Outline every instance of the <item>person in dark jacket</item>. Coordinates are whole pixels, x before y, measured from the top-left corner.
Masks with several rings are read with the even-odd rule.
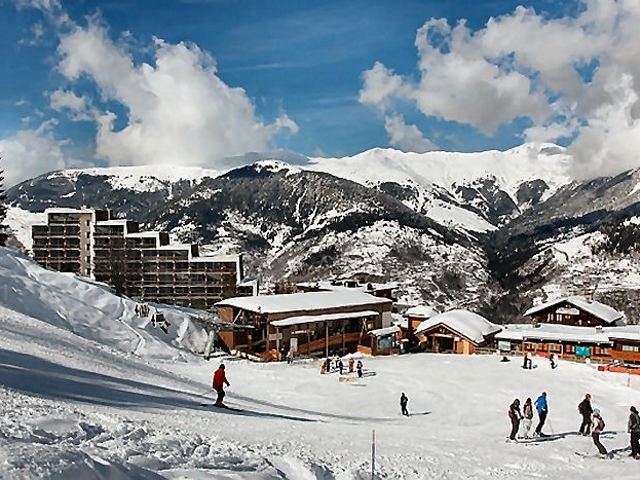
[[[356,365],[356,369],[358,377],[361,378],[363,375],[363,365],[361,361],[362,360],[358,360]]]
[[[217,394],[216,406],[224,406],[223,401],[225,394],[224,389],[224,385],[230,386],[225,373],[225,365],[221,364],[214,374],[213,378],[212,387],[216,390]]]
[[[509,437],[510,440],[516,440],[516,436],[518,432],[520,423],[522,416],[520,409],[520,401],[517,397],[510,406],[509,409],[508,414],[511,421],[511,431]]]
[[[542,431],[545,422],[548,414],[547,394],[543,391],[540,396],[536,399],[535,404],[538,413],[539,419],[538,425],[535,430],[535,434],[539,436],[547,436]]]
[[[582,415],[582,422],[579,429],[579,433],[587,437],[590,433],[591,416],[593,412],[593,409],[591,405],[591,396],[588,392],[584,399],[579,403],[578,408],[579,413]]]
[[[403,415],[407,416],[409,415],[407,407],[408,402],[408,398],[405,394],[404,391],[401,395],[400,400],[401,411]]]
[[[637,459],[640,459],[640,415],[637,410],[635,406],[630,406],[630,414],[628,424],[628,432],[630,433],[631,451],[630,456]]]

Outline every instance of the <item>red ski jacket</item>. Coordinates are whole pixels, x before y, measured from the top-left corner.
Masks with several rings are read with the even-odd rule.
[[[212,383],[213,388],[218,388],[222,387],[225,383],[229,385],[229,383],[226,378],[224,369],[219,368],[219,369],[215,371],[213,379],[213,385]]]

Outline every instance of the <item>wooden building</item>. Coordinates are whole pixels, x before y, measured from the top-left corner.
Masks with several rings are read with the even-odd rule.
[[[640,364],[640,327],[631,327],[615,329],[608,333],[609,338],[612,343],[612,347],[609,351],[612,360],[618,361],[627,364]]]
[[[626,324],[624,314],[616,310],[609,306],[596,301],[591,301],[579,296],[570,296],[556,299],[531,308],[524,313],[524,317],[531,317],[533,323],[544,323],[577,326],[620,326]]]
[[[587,359],[598,362],[605,362],[611,360],[610,351],[613,345],[608,333],[612,330],[625,329],[629,327],[577,327],[569,325],[545,324],[539,323],[535,325],[523,324],[505,325],[502,331],[495,336],[496,346],[502,354],[525,354],[529,353],[533,356],[549,357],[552,353],[563,359],[582,361]]]
[[[414,332],[418,339],[423,350],[439,353],[473,354],[476,348],[492,346],[494,337],[502,328],[490,322],[482,316],[466,310],[452,310],[432,317],[422,322]]]
[[[216,303],[219,318],[234,327],[220,331],[219,335],[228,348],[260,354],[274,349],[282,354],[291,350],[302,354],[325,353],[323,354],[355,352],[358,345],[371,346],[368,332],[386,326],[390,326],[392,303],[389,299],[377,297],[358,290],[342,289],[341,290],[231,298]]]

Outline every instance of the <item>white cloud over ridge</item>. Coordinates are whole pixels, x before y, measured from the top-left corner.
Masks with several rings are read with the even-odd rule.
[[[491,19],[482,30],[472,31],[463,20],[451,27],[445,19],[430,19],[418,30],[415,43],[418,51],[419,82],[399,75],[378,62],[365,73],[359,101],[383,112],[395,113],[395,103],[409,101],[425,116],[470,125],[489,136],[500,126],[525,117],[531,125],[521,133],[525,141],[557,141],[564,138],[570,140],[569,152],[575,156],[574,175],[578,179],[614,174],[626,169],[640,166],[639,148],[640,144],[640,28],[640,3],[636,0],[586,0],[578,16],[550,19],[527,8],[519,7],[511,14]]]
[[[385,118],[385,129],[389,137],[391,145],[405,151],[421,153],[437,150],[438,146],[430,140],[425,138],[420,131],[415,125],[410,125],[406,124],[403,116],[398,114],[390,115]]]
[[[8,188],[20,182],[49,171],[57,170],[74,165],[79,166],[79,162],[68,159],[63,152],[61,143],[54,138],[50,130],[55,125],[55,121],[47,121],[36,129],[19,131],[15,136],[5,139],[0,139],[0,170],[4,171],[4,177],[3,188]]]
[[[116,44],[109,38],[106,28],[91,20],[86,28],[76,27],[69,33],[62,36],[58,50],[60,56],[59,71],[72,83],[84,77],[94,81],[104,99],[118,102],[128,111],[125,128],[115,129],[117,115],[110,111],[97,112],[96,155],[113,165],[174,164],[213,166],[225,157],[269,148],[274,135],[283,128],[295,133],[298,129],[296,123],[284,115],[271,125],[265,124],[256,115],[254,105],[242,88],[231,88],[217,76],[215,63],[211,57],[195,45],[182,42],[174,45],[157,38],[154,43],[155,64],[144,63],[137,65],[123,47]]]
[[[16,0],[17,8],[35,8],[42,12],[59,41],[56,58],[56,68],[65,80],[64,85],[47,93],[49,108],[73,121],[89,121],[96,125],[95,157],[106,161],[111,165],[142,165],[165,164],[216,167],[226,157],[273,148],[273,138],[282,131],[296,134],[298,125],[284,113],[270,124],[257,117],[254,104],[243,89],[230,87],[218,76],[214,59],[196,45],[184,42],[172,44],[156,37],[148,49],[153,60],[149,63],[137,62],[126,44],[113,41],[98,14],[88,18],[86,26],[81,26],[69,18],[58,0]],[[4,156],[5,186],[51,170],[78,166],[78,161],[66,157],[64,152],[70,141],[57,139],[52,130],[57,121],[51,119],[37,129],[25,129],[0,142]],[[87,94],[87,83],[96,89],[99,95]]]

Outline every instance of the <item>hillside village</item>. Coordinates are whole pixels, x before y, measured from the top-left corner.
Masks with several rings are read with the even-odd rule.
[[[298,355],[327,357],[358,352],[370,355],[402,354],[420,351],[463,354],[501,352],[505,354],[529,355],[606,363],[640,364],[640,326],[627,324],[624,314],[602,303],[577,296],[561,297],[523,311],[521,325],[506,325],[498,318],[487,319],[476,313],[462,309],[438,312],[429,305],[400,306],[394,296],[396,284],[363,283],[353,280],[297,284],[298,293],[259,295],[257,280],[244,280],[241,255],[221,257],[198,255],[198,245],[172,245],[164,232],[141,232],[137,222],[124,219],[114,219],[111,212],[102,210],[49,208],[45,212],[46,224],[32,226],[34,260],[47,268],[76,274],[109,284],[118,294],[130,297],[144,305],[148,302],[163,303],[215,312],[217,320],[209,323],[208,352],[214,347],[264,361],[283,360]]]

